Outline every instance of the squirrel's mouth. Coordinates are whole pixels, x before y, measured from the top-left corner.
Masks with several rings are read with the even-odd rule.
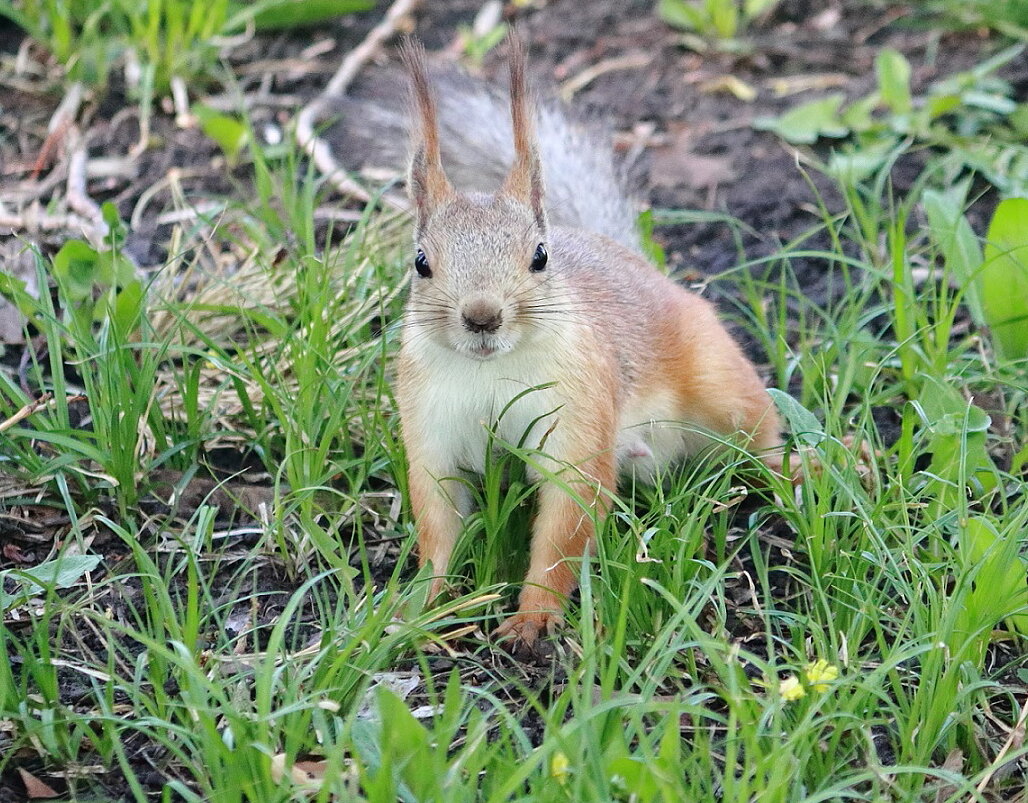
[[[458,346],[457,351],[477,360],[490,360],[511,350],[514,345],[506,338],[502,338],[486,335],[481,335],[465,341]]]

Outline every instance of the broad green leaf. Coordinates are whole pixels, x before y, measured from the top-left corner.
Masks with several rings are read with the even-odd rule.
[[[896,142],[891,139],[886,139],[881,142],[865,146],[845,144],[841,150],[833,150],[829,158],[826,171],[830,176],[847,185],[853,185],[878,172],[889,158]]]
[[[928,432],[928,440],[925,451],[931,455],[931,462],[926,473],[929,478],[925,488],[931,498],[930,507],[931,515],[938,516],[956,509],[969,484],[975,483],[982,492],[988,492],[997,485],[995,466],[986,447],[986,434],[991,421],[985,411],[966,400],[958,390],[934,377],[921,374],[921,390],[915,405]]]
[[[121,219],[118,213],[117,208],[113,202],[107,201],[102,204],[101,209],[102,218],[109,228],[108,242],[114,245],[119,245],[123,243],[127,234],[127,227]]]
[[[961,99],[959,95],[955,94],[945,94],[932,97],[928,100],[926,107],[927,115],[931,121],[943,115],[954,111],[960,107],[961,103]]]
[[[648,803],[658,798],[659,789],[651,765],[640,758],[628,755],[621,755],[608,760],[606,773],[612,780],[612,785],[622,793],[621,799],[641,801],[639,803]]]
[[[1008,116],[1007,120],[1014,130],[1017,135],[1024,140],[1028,140],[1028,103],[1022,103]]]
[[[94,555],[70,555],[51,560],[25,570],[8,570],[0,573],[0,611],[7,610],[27,598],[47,588],[67,588],[78,582],[86,573],[95,569],[102,558]],[[22,585],[14,595],[2,591],[5,581],[13,581]]]
[[[1013,457],[1011,461],[1010,474],[1016,476],[1021,472],[1022,467],[1028,465],[1028,443],[1026,443]]]
[[[958,435],[962,433],[985,433],[992,421],[984,410],[969,402],[953,387],[932,376],[921,375],[922,387],[918,400],[927,417],[927,424],[935,434]]]
[[[657,7],[657,13],[663,21],[676,28],[687,30],[703,32],[707,29],[709,21],[703,11],[696,7],[688,0],[660,0]]]
[[[103,282],[102,271],[98,252],[87,243],[81,240],[68,240],[53,258],[54,274],[72,301],[79,302],[90,298],[95,286]]]
[[[855,101],[842,111],[840,118],[844,125],[854,132],[865,132],[876,124],[871,114],[879,102],[879,97],[873,93],[866,97]]]
[[[739,13],[736,4],[736,0],[708,0],[707,9],[714,31],[718,37],[725,39],[734,37],[738,31],[739,23]]]
[[[385,747],[385,758],[392,759],[388,763],[397,768],[403,782],[412,791],[414,800],[426,800],[431,798],[435,779],[432,774],[434,770],[429,759],[429,733],[413,716],[404,701],[383,685],[379,690],[378,699],[382,729],[388,729],[388,738],[382,740]]]
[[[42,327],[37,317],[40,310],[39,301],[26,291],[26,282],[0,270],[0,296],[6,299],[16,307],[22,316],[31,320],[38,327]]]
[[[120,333],[122,337],[126,337],[137,328],[142,316],[144,297],[143,285],[138,279],[128,283],[119,291],[115,297],[109,313],[113,324]]]
[[[985,319],[991,330],[996,351],[1000,359],[1010,361],[1028,359],[1028,198],[1011,198],[1003,201],[997,206],[988,230],[980,281],[981,300]]]
[[[876,71],[878,79],[879,91],[882,101],[896,114],[902,115],[909,114],[912,109],[912,101],[910,89],[910,81],[911,69],[908,61],[901,53],[892,49],[883,49],[876,58]]]
[[[844,96],[840,93],[834,93],[823,98],[803,104],[776,118],[759,118],[754,123],[755,128],[772,131],[793,144],[813,144],[820,136],[840,138],[849,134],[850,130],[841,120],[839,112]]]
[[[53,586],[57,588],[67,588],[75,584],[88,572],[93,570],[99,565],[101,558],[95,555],[69,555],[48,561],[26,570],[20,570],[11,574],[16,577],[30,582],[38,589]]]
[[[744,16],[748,19],[752,19],[761,15],[775,6],[780,0],[744,0],[743,5],[743,10]]]
[[[257,30],[276,30],[293,28],[317,23],[350,13],[369,10],[375,7],[375,0],[287,0],[269,4],[254,15],[253,20]]]
[[[780,390],[771,388],[767,391],[771,396],[779,411],[786,420],[789,426],[789,430],[798,443],[809,445],[817,445],[823,442],[827,437],[822,426],[814,415],[790,395]]]
[[[926,189],[922,196],[922,203],[928,220],[931,237],[943,255],[946,270],[965,292],[964,298],[973,319],[977,326],[985,326],[985,318],[979,291],[978,272],[982,265],[983,258],[981,248],[968,221],[962,213],[970,184],[969,179],[944,191]]]
[[[1001,143],[988,141],[980,137],[954,146],[949,158],[958,159],[969,168],[980,173],[1000,191],[1001,195],[1007,198],[1028,197],[1028,147],[1018,143]]]
[[[7,573],[5,572],[0,572],[0,613],[6,612],[21,603],[26,598],[27,594],[10,594],[3,590],[2,583]]]
[[[989,520],[980,516],[969,517],[961,533],[961,561],[967,567],[978,567],[973,594],[981,597],[982,606],[994,612],[995,618],[1007,618],[1012,627],[1028,636],[1028,584],[1025,579],[1028,574],[1028,562],[1020,555],[1022,544],[1012,533],[1001,535]]]
[[[136,280],[136,267],[132,261],[119,250],[103,252],[101,255],[110,265],[110,274],[114,285],[118,287],[124,287]]]
[[[245,124],[238,118],[218,112],[201,104],[194,104],[192,111],[199,121],[203,132],[217,143],[224,153],[230,165],[234,165],[242,148],[247,144],[248,130]]]

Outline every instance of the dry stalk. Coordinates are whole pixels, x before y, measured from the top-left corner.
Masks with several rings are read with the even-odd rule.
[[[52,393],[45,393],[37,399],[25,405],[20,409],[16,413],[0,423],[0,433],[4,432],[13,427],[36,412],[45,407],[50,403],[53,397]]]
[[[86,235],[94,245],[100,245],[109,233],[109,228],[103,218],[99,205],[89,196],[87,188],[87,156],[85,140],[74,126],[70,129],[67,140],[69,145],[68,177],[66,187],[66,198],[69,208],[91,223],[85,231]]]
[[[344,58],[340,66],[321,94],[301,110],[296,119],[296,137],[301,146],[313,160],[318,168],[341,193],[364,202],[371,200],[370,194],[349,176],[333,156],[329,145],[315,134],[315,122],[333,96],[344,94],[362,67],[379,52],[384,43],[402,28],[406,20],[420,4],[420,0],[394,0],[382,21],[371,30],[365,39]],[[405,209],[406,205],[401,199],[385,196],[383,201],[394,208]]]
[[[1004,766],[1007,754],[1012,750],[1018,750],[1024,745],[1028,720],[1028,698],[1022,706],[1016,725],[1010,731],[1003,746],[992,763],[987,770],[976,788],[977,795],[981,795],[985,791],[992,779]],[[969,803],[974,800],[976,796],[970,796]]]

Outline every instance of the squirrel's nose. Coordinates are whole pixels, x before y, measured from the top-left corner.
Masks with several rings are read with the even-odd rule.
[[[487,302],[472,302],[465,306],[462,312],[462,321],[465,328],[474,333],[493,333],[502,325],[502,310]]]

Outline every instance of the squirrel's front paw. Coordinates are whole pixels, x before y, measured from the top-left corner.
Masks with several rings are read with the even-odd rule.
[[[544,637],[553,635],[563,623],[563,617],[556,611],[539,611],[525,612],[521,611],[507,618],[493,633],[507,651],[521,660],[549,658],[553,651],[553,643]]]

